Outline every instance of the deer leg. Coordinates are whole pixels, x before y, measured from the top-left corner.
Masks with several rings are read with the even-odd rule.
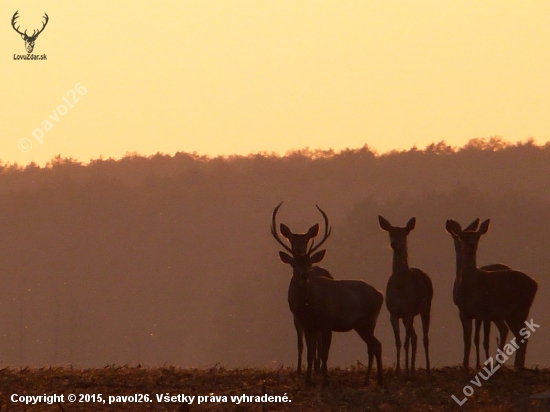
[[[391,313],[390,320],[393,330],[395,339],[396,353],[396,372],[400,372],[400,357],[401,343],[399,325],[399,318]]]
[[[409,348],[411,341],[411,337],[413,342],[413,352],[412,357],[410,365],[413,366],[414,362],[413,360],[415,355],[414,351],[416,348],[416,334],[414,330],[413,324],[414,318],[413,316],[407,316],[403,318],[403,323],[405,327],[405,342],[404,346],[405,350],[405,368],[407,373],[411,372],[410,371],[409,364]]]
[[[462,324],[463,330],[464,353],[463,362],[463,366],[468,372],[469,366],[469,361],[471,345],[472,323],[472,319],[467,317],[463,312],[459,312]]]
[[[521,339],[519,343],[520,347],[517,352],[516,354],[516,358],[514,364],[515,368],[519,370],[525,369],[526,352],[528,341],[528,339]],[[524,340],[524,342],[520,342],[523,340]]]
[[[484,338],[483,345],[486,358],[484,359],[489,359],[489,349],[490,339],[491,321],[489,320],[484,320],[483,323],[484,334]]]
[[[480,351],[479,347],[480,339],[480,332],[482,321],[479,317],[474,320],[474,344],[476,352],[476,369],[480,369],[481,368],[480,363]]]
[[[323,386],[327,387],[328,383],[328,367],[327,365],[330,347],[331,346],[332,330],[325,330],[320,333],[322,341],[320,349],[321,349],[321,358],[322,364],[321,368],[323,376]]]
[[[424,312],[426,313],[421,313],[421,318],[423,329],[423,344],[425,352],[426,364],[426,368],[428,375],[430,372],[429,349],[429,336],[430,316],[430,312]]]
[[[306,386],[312,386],[312,367],[314,362],[315,354],[317,343],[317,338],[318,334],[317,331],[312,332],[310,331],[306,331],[305,336],[307,348],[307,361],[306,382]]]
[[[374,327],[370,327],[372,326],[367,324],[365,328],[356,328],[356,330],[359,335],[367,345],[368,359],[368,364],[365,384],[369,385],[370,375],[372,368],[373,358],[376,358],[377,366],[377,373],[378,385],[381,386],[383,385],[382,353],[382,347],[380,342],[373,334]],[[376,320],[375,318],[373,324],[375,324]]]
[[[499,330],[500,340],[501,341],[497,342],[499,349],[503,350],[504,345],[506,344],[507,336],[509,331],[508,327],[504,321],[497,321],[495,322],[494,322],[498,329]]]
[[[405,339],[404,343],[405,359],[405,369],[406,373],[409,373],[409,357],[410,337],[410,331],[407,327],[404,319],[403,318],[403,322],[405,326]]]
[[[321,332],[319,332],[316,341],[315,361],[314,362],[314,371],[317,372],[321,369],[320,368],[322,353],[323,338]]]
[[[376,356],[374,352],[375,350],[372,346],[372,344],[369,345],[367,342],[368,365],[367,368],[365,383],[368,387],[370,380],[370,376],[372,368],[373,360]],[[378,363],[378,359],[377,357],[377,361]]]
[[[369,361],[369,368],[367,374],[366,380],[366,384],[368,384],[370,376],[370,372],[372,364],[372,357],[371,353],[373,353],[376,358],[377,366],[377,375],[378,385],[381,386],[383,385],[383,379],[382,356],[382,346],[379,340],[375,336],[371,335],[367,344],[368,348],[369,356],[370,360]]]
[[[524,324],[525,320],[521,317],[518,319],[507,319],[506,321],[510,329],[515,337],[515,342],[519,347],[516,352],[514,367],[516,370],[520,370],[524,368],[525,364],[526,350],[528,340],[520,334],[521,329],[526,325]]]
[[[414,326],[411,326],[411,341],[412,345],[411,364],[411,372],[415,372],[415,364],[417,349],[417,335],[415,331]]]
[[[303,342],[304,331],[301,325],[296,317],[294,317],[294,325],[296,330],[297,336],[298,361],[297,362],[297,375],[301,375],[302,364]]]

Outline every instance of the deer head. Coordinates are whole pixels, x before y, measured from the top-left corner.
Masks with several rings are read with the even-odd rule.
[[[42,27],[39,31],[33,30],[33,35],[27,35],[27,29],[23,32],[19,31],[19,26],[15,27],[16,20],[19,16],[18,15],[18,11],[16,11],[12,18],[12,26],[17,33],[19,33],[25,42],[25,45],[27,53],[32,53],[35,43],[37,36],[43,31],[47,24],[49,19],[48,15],[44,12],[45,23],[44,21]]]
[[[450,233],[455,236],[459,239],[462,245],[463,251],[463,255],[474,255],[476,254],[479,241],[480,237],[488,231],[490,223],[490,219],[488,219],[479,225],[479,229],[469,227],[464,230],[460,230],[460,228],[456,228],[452,227]]]
[[[293,274],[298,280],[300,284],[308,284],[313,264],[318,263],[323,259],[326,253],[326,250],[322,250],[317,252],[312,255],[307,254],[303,255],[294,255],[292,256],[284,252],[280,251],[279,255],[282,262],[290,265],[293,269]]]
[[[289,252],[294,256],[301,255],[309,255],[309,256],[323,244],[331,234],[328,218],[324,212],[317,206],[317,208],[323,216],[325,223],[325,233],[323,238],[319,244],[315,245],[314,238],[319,234],[319,224],[314,225],[305,233],[293,233],[286,225],[282,224],[280,226],[280,233],[290,242],[290,249],[279,237],[276,228],[276,215],[283,202],[281,202],[274,210],[272,217],[272,221],[271,232],[275,239]],[[312,242],[308,250],[308,247],[310,241]]]
[[[389,233],[390,241],[390,245],[392,249],[396,251],[400,251],[406,249],[407,241],[406,239],[408,235],[415,227],[416,221],[415,216],[410,219],[405,227],[399,227],[391,225],[389,221],[383,217],[379,215],[379,224],[381,228]]]
[[[314,239],[318,234],[319,230],[319,225],[315,224],[305,233],[300,234],[294,233],[284,224],[280,224],[281,233],[289,242],[291,246],[287,246],[279,237],[276,230],[276,215],[282,203],[282,201],[274,210],[272,220],[271,232],[273,236],[290,254],[280,251],[279,255],[282,262],[291,265],[295,276],[299,279],[300,283],[308,281],[311,271],[312,265],[321,261],[325,257],[326,250],[322,250],[314,253],[328,238],[331,233],[328,218],[324,212],[317,206],[317,208],[323,216],[325,223],[325,233],[322,240],[316,245]],[[311,245],[308,249],[308,247],[311,240]]]
[[[458,234],[463,231],[461,226],[458,222],[451,219],[446,220],[446,231],[454,238],[455,242],[460,241]],[[476,231],[479,225],[480,220],[481,219],[477,218],[468,226],[463,230],[466,231]]]

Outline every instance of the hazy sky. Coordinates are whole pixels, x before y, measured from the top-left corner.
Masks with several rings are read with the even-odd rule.
[[[101,156],[117,158],[134,151],[146,155],[155,153],[196,152],[210,155],[279,152],[306,147],[338,150],[368,145],[380,152],[426,145],[442,140],[459,147],[472,138],[498,136],[513,142],[533,137],[538,144],[550,140],[550,2],[462,2],[438,1],[269,1],[265,0],[131,2],[126,0],[85,2],[63,1],[28,4],[9,0],[3,1],[0,30],[2,40],[0,68],[2,75],[0,94],[1,161],[25,164],[34,161],[42,165],[57,154],[85,161]],[[34,55],[47,54],[46,61],[14,60],[14,55],[26,55],[24,42],[9,24],[18,9],[20,30],[40,28],[44,11],[50,16],[49,24],[36,40]],[[75,84],[86,87],[86,95],[76,94]],[[46,130],[43,123],[50,115],[53,128]]]

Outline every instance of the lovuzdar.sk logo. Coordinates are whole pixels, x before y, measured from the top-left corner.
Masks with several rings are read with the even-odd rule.
[[[26,28],[24,32],[20,31],[20,25],[16,25],[16,21],[18,17],[19,19],[18,11],[16,11],[12,18],[11,24],[14,30],[19,34],[25,42],[25,47],[28,55],[14,55],[14,60],[46,60],[47,58],[45,54],[41,55],[36,55],[32,54],[35,44],[36,39],[45,28],[49,20],[48,16],[45,12],[43,18],[46,20],[42,22],[42,27],[38,30],[34,29],[32,35],[29,35]]]

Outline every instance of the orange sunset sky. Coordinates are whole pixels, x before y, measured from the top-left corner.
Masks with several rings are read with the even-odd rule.
[[[421,148],[442,140],[459,147],[472,138],[498,136],[513,142],[533,138],[540,144],[550,140],[550,2],[507,1],[457,2],[428,0],[408,1],[268,1],[264,0],[131,2],[127,0],[84,2],[61,0],[54,2],[24,2],[7,0],[2,3],[0,62],[2,76],[0,98],[1,162],[24,165],[34,161],[42,166],[58,154],[85,162],[100,156],[119,158],[129,151],[145,155],[183,151],[214,156],[263,152],[283,153],[303,147],[338,150],[368,146],[380,153],[395,149]],[[24,42],[11,26],[12,15],[19,9],[18,26],[29,33],[41,27],[45,12],[50,22],[37,38],[33,54],[47,56],[47,61],[14,60],[14,55],[27,55]],[[44,122],[50,115],[51,130],[45,130]],[[75,103],[69,108],[63,98]]]

